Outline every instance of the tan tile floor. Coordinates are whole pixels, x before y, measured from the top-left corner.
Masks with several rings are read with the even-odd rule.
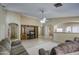
[[[48,39],[44,38],[46,39],[42,38],[37,38],[39,39],[34,39],[26,40],[22,40],[22,44],[28,52],[29,54],[34,55],[38,55],[38,51],[40,48],[44,48],[46,50],[50,50],[54,47],[58,45],[58,43],[53,41],[54,40]]]

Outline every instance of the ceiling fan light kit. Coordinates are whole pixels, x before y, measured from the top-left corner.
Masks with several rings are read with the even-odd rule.
[[[39,22],[44,23],[46,22],[46,18],[44,18]]]
[[[43,9],[39,10],[41,11],[41,16],[42,16],[40,21],[41,23],[45,23],[46,22],[46,18],[44,14],[45,11]]]

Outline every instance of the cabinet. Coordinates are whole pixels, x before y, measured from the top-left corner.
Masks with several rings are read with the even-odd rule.
[[[21,25],[21,39],[24,40],[29,39],[33,39],[38,38],[38,26],[28,25]]]

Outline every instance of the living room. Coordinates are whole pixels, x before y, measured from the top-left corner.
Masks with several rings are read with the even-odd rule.
[[[16,3],[1,3],[0,6],[0,45],[4,46],[4,47],[0,49],[3,49],[1,50],[1,54],[18,55],[42,55],[40,54],[44,55],[47,54],[47,55],[51,54],[51,53],[52,49],[53,48],[57,46],[58,46],[63,43],[63,46],[65,43],[66,45],[71,44],[72,45],[74,46],[70,47],[74,49],[74,50],[65,52],[65,53],[61,51],[58,51],[57,49],[58,54],[74,54],[72,55],[77,54],[78,56],[79,52],[77,52],[79,48],[76,46],[77,47],[73,47],[77,44],[78,46],[79,33],[79,11],[78,13],[79,7],[78,9],[79,4],[77,3],[47,3],[43,4],[45,3],[35,3],[37,4],[31,3],[18,3],[20,4]],[[72,43],[73,40],[74,42],[74,40],[78,41],[75,45],[75,42],[74,45]],[[69,46],[65,47],[62,49],[67,49],[68,47]],[[75,50],[74,48],[78,48],[77,51],[73,51]],[[67,41],[68,41],[67,44],[64,42]],[[5,47],[9,49],[5,49],[4,48]],[[9,50],[8,51],[7,53],[6,50]],[[54,52],[52,52],[54,54],[55,50]],[[9,43],[6,42],[8,41]],[[72,49],[68,49],[70,50]],[[5,50],[4,52],[3,50],[4,50]],[[5,43],[7,44],[4,44]]]

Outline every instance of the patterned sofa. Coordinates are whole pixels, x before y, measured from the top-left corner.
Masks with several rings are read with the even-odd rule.
[[[11,41],[8,39],[2,39],[4,40],[0,41],[0,55],[28,55],[28,53],[22,45],[20,40],[15,41]]]
[[[12,41],[11,45],[11,49],[10,54],[13,55],[28,55],[28,53],[22,45],[20,40],[16,40],[18,41]]]
[[[71,41],[71,40],[67,40],[64,43],[62,43],[57,46],[51,49],[51,50],[46,51],[44,49],[39,49],[39,55],[47,55],[47,53],[48,53],[48,55],[70,55],[71,53],[72,55],[76,54],[79,55],[79,40],[74,39],[74,41]],[[49,53],[48,52],[49,52]]]
[[[10,40],[6,38],[6,39],[1,40],[0,43],[0,55],[9,55],[11,50],[11,44]]]
[[[53,55],[57,55],[55,54],[60,55],[61,55],[74,52],[79,51],[79,42],[73,41],[69,42],[67,42],[60,44],[56,47],[55,47],[52,49],[50,54]]]

